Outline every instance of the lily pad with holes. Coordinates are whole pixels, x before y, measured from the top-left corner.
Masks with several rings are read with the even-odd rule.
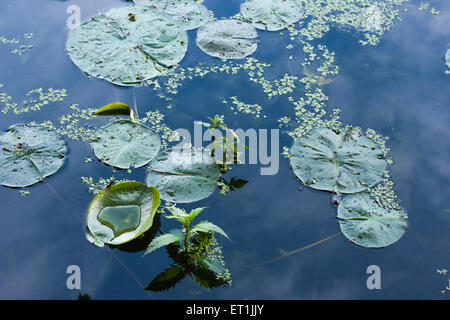
[[[88,208],[87,217],[87,239],[98,246],[102,246],[106,244],[119,245],[130,241],[138,237],[150,229],[152,225],[155,214],[160,204],[160,200],[159,193],[157,189],[138,182],[129,181],[116,184],[101,191],[93,200]]]
[[[290,151],[291,157],[291,165],[296,176],[305,184],[314,189],[330,191],[338,193],[354,193],[363,191],[377,183],[382,177],[387,163],[380,146],[370,139],[362,135],[360,131],[354,128],[349,128],[337,133],[330,129],[324,128],[317,128],[312,130],[306,135],[296,139]]]
[[[388,246],[399,240],[403,235],[406,229],[406,214],[401,210],[387,209],[379,205],[374,198],[372,198],[368,192],[363,192],[346,196],[338,207],[338,215],[340,227],[345,237],[357,245],[369,248],[379,248]]]
[[[124,6],[111,9],[95,17],[72,30],[68,37],[66,47],[69,56],[76,65],[90,76],[100,78],[121,86],[140,85],[144,80],[156,77],[181,61],[186,53],[188,40],[187,35],[183,28],[169,15],[156,10],[144,9],[133,6]]]
[[[197,43],[201,50],[209,55],[223,59],[242,59],[250,55],[256,51],[258,44],[257,36],[258,36],[256,29],[249,23],[231,19],[224,19],[209,22],[200,28],[199,29],[197,35]]]
[[[0,133],[0,184],[10,187],[26,187],[34,184],[53,174],[59,170],[63,164],[67,150],[64,140],[56,133],[42,126],[27,124],[18,124],[10,127],[6,132]]]
[[[217,181],[220,176],[220,171],[219,166],[215,163],[213,158],[205,152],[189,149],[169,149],[159,154],[150,164],[146,181],[148,186],[155,186],[161,192],[161,199],[172,202],[183,203],[189,203],[201,200],[211,195],[217,187]]]
[[[161,10],[170,15],[186,30],[192,30],[197,28],[203,25],[209,21],[210,15],[207,8],[198,2],[194,0],[134,0],[135,4],[142,7],[147,8],[156,8]]]
[[[138,168],[147,164],[158,154],[161,144],[159,136],[151,129],[143,125],[126,120],[122,120],[106,125],[99,130],[97,138],[92,144],[94,152],[97,158],[104,163],[120,169],[127,169],[131,167]]]
[[[248,0],[241,5],[241,13],[244,18],[249,20],[258,29],[270,31],[276,31],[281,30],[297,22],[301,19],[303,14],[301,8],[295,1],[289,0]]]

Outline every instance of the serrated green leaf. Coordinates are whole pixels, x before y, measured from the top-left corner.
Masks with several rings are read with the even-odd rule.
[[[170,232],[172,233],[167,233],[159,236],[157,237],[152,240],[144,254],[144,256],[160,248],[179,241],[183,241],[184,240],[184,236],[180,233],[174,233]]]
[[[202,212],[207,207],[203,207],[201,208],[197,208],[190,211],[190,212],[186,218],[186,223],[189,227],[190,224],[196,216]]]
[[[189,233],[191,237],[192,236],[194,235],[198,232],[211,232],[218,233],[230,240],[230,239],[226,233],[219,227],[212,223],[207,221],[202,221],[190,229]]]
[[[147,286],[145,290],[149,290],[159,292],[167,290],[176,286],[176,284],[182,280],[187,274],[184,268],[177,266],[172,266],[161,273],[151,281],[151,283]]]

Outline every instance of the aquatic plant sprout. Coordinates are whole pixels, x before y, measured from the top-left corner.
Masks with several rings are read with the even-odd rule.
[[[29,124],[18,124],[9,127],[8,131],[0,133],[0,164],[1,168],[0,175],[0,184],[10,187],[26,187],[32,185],[57,172],[63,165],[67,149],[64,140],[55,132],[41,125]]]
[[[244,18],[249,21],[257,28],[262,30],[273,31],[281,30],[299,21],[302,16],[302,11],[299,5],[294,0],[248,0],[241,5],[241,13]]]
[[[87,223],[87,231],[86,236],[89,241],[94,244],[101,247],[105,244],[119,245],[130,241],[140,236],[151,228],[155,214],[160,204],[160,199],[158,190],[153,187],[148,187],[144,184],[132,181],[127,181],[108,186],[95,197],[89,206],[86,219]]]
[[[258,46],[258,40],[255,40],[258,36],[256,29],[251,24],[237,20],[231,19],[223,19],[209,22],[200,28],[199,29],[197,35],[197,44],[201,50],[211,56],[226,60],[227,59],[242,59],[250,55],[255,52]]]
[[[181,61],[186,53],[188,40],[186,32],[172,17],[157,10],[144,9],[134,6],[125,6],[111,9],[82,24],[70,32],[66,45],[67,51],[72,60],[78,67],[91,76],[106,80],[120,86],[132,86],[139,85],[145,80],[156,77]]]
[[[161,195],[161,199],[171,202],[182,203],[191,203],[206,198],[212,194],[217,187],[217,182],[220,176],[220,167],[215,162],[213,158],[205,151],[192,148],[174,148],[163,151],[150,163],[146,180],[147,185],[157,187]]]
[[[387,164],[384,154],[379,146],[370,139],[362,135],[360,131],[354,128],[348,127],[339,132],[324,128],[317,128],[312,130],[306,135],[295,140],[290,152],[290,161],[295,174],[303,183],[314,189],[331,191],[337,193],[354,193],[362,191],[376,184],[382,177]]]
[[[196,0],[133,0],[136,5],[144,8],[159,9],[173,17],[185,30],[191,30],[196,29],[209,21],[210,15],[207,8]]]
[[[356,244],[368,248],[379,248],[388,246],[399,240],[403,235],[406,229],[406,214],[400,209],[389,209],[382,206],[367,191],[346,196],[340,204],[338,208],[338,217],[341,230],[345,237]]]

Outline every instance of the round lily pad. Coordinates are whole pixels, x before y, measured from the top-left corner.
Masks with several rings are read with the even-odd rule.
[[[197,28],[203,25],[209,21],[210,16],[207,8],[195,0],[134,0],[135,4],[139,6],[155,8],[162,10],[166,13],[170,15],[186,30],[192,30]]]
[[[289,0],[248,0],[241,5],[241,13],[244,18],[249,20],[257,28],[262,30],[275,31],[281,30],[290,25],[294,24],[302,18],[302,11],[299,5],[295,1]]]
[[[100,78],[121,86],[138,85],[143,81],[159,75],[182,60],[186,53],[188,40],[186,32],[171,16],[158,10],[143,9],[136,6],[124,6],[111,9],[95,17],[72,30],[68,37],[66,47],[69,55],[74,63],[90,76]]]
[[[130,241],[138,237],[147,231],[152,225],[156,211],[160,204],[159,191],[155,188],[149,187],[142,183],[130,181],[116,184],[101,191],[93,200],[88,208],[87,217],[87,237],[89,241],[99,246],[106,244],[119,245]]]
[[[360,131],[353,128],[349,128],[337,133],[330,129],[324,128],[317,128],[312,130],[306,135],[295,140],[290,152],[291,156],[290,161],[295,174],[303,183],[314,189],[330,191],[338,193],[353,193],[360,192],[374,185],[381,179],[387,164],[384,154],[379,145],[365,136],[361,135]]]
[[[197,36],[197,43],[201,50],[209,55],[223,59],[241,59],[250,55],[256,51],[258,44],[258,40],[254,39],[258,36],[256,29],[249,23],[231,19],[223,19],[209,22],[200,28],[199,28]]]
[[[34,184],[53,174],[59,170],[63,164],[67,149],[64,141],[58,134],[43,126],[18,124],[10,127],[6,132],[0,133],[0,164],[1,168],[0,173],[0,184],[10,187],[26,187]]]
[[[155,186],[161,192],[161,199],[172,202],[183,203],[188,203],[198,201],[211,195],[217,187],[217,181],[220,176],[220,169],[212,157],[205,153],[191,149],[168,149],[157,156],[150,164],[146,181],[148,186]]]
[[[374,198],[373,199],[367,191],[361,193],[353,194],[345,197],[338,207],[338,215],[340,227],[345,237],[357,245],[369,248],[379,248],[388,246],[394,243],[400,239],[406,230],[406,214],[401,210],[387,209],[379,205]]]
[[[97,138],[91,145],[97,158],[103,162],[114,167],[122,169],[127,169],[131,167],[138,168],[147,164],[158,154],[161,144],[159,136],[151,129],[143,125],[126,120],[122,120],[106,125],[99,130]]]

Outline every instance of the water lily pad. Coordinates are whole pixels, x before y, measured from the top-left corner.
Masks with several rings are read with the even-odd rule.
[[[220,171],[219,167],[209,155],[200,151],[195,151],[192,149],[168,149],[157,156],[150,164],[146,181],[147,185],[157,187],[161,194],[161,199],[172,202],[183,203],[188,203],[198,201],[211,195],[217,187],[217,181],[220,175]]]
[[[56,133],[42,126],[18,124],[10,127],[6,132],[0,133],[0,164],[1,168],[0,173],[0,184],[10,187],[26,187],[34,184],[53,174],[59,170],[63,164],[65,155],[67,150],[63,139]]]
[[[169,15],[156,10],[151,10],[133,6],[125,6],[114,8],[99,15],[73,29],[69,35],[66,46],[68,53],[72,60],[78,67],[91,76],[101,78],[121,86],[138,85],[143,81],[159,75],[182,60],[186,53],[188,40],[187,35],[183,28]]]
[[[303,14],[300,8],[295,1],[287,0],[248,0],[241,5],[241,13],[244,18],[250,20],[255,27],[259,29],[271,31],[276,31],[284,29],[286,27],[295,23],[301,19]]]
[[[258,36],[256,29],[249,23],[231,19],[224,19],[209,22],[200,28],[197,35],[197,43],[201,50],[209,55],[223,59],[241,59],[250,55],[256,51],[258,44],[258,40],[254,39]]]
[[[96,157],[105,163],[114,167],[122,169],[127,169],[131,167],[138,168],[147,164],[158,154],[161,144],[159,136],[151,129],[143,125],[126,120],[122,120],[110,124],[100,129],[96,140],[92,144],[93,149]]]
[[[346,238],[358,245],[369,248],[379,248],[388,246],[394,243],[400,239],[406,230],[406,223],[405,218],[406,216],[402,210],[386,209],[379,205],[374,198],[372,198],[368,192],[364,192],[350,195],[344,198],[338,208],[338,216],[341,229]]]
[[[382,177],[387,163],[380,146],[370,139],[365,136],[361,135],[360,131],[353,128],[345,129],[339,133],[327,128],[317,128],[312,130],[306,135],[295,140],[290,152],[291,154],[291,165],[297,177],[305,184],[314,189],[330,191],[338,193],[354,193],[362,191],[376,184]]]
[[[198,2],[194,0],[134,0],[135,4],[140,6],[153,8],[157,8],[162,10],[166,13],[172,16],[176,21],[182,25],[185,30],[192,30],[197,28],[203,25],[209,21],[210,16],[207,8]]]
[[[91,203],[88,209],[87,216],[87,237],[89,241],[99,246],[106,244],[119,245],[130,241],[138,237],[148,230],[152,225],[156,211],[160,204],[160,200],[159,193],[157,189],[138,182],[131,181],[119,183],[105,189],[98,194]]]

